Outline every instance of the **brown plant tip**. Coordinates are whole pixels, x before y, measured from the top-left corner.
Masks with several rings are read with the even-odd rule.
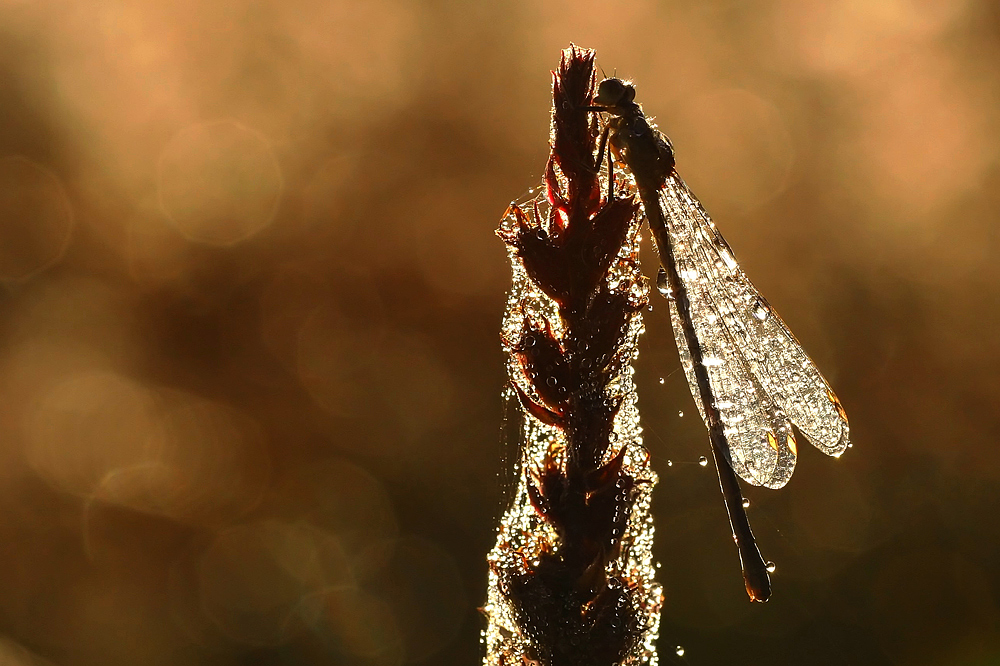
[[[553,206],[572,220],[576,215],[592,216],[600,205],[600,177],[592,165],[597,146],[599,127],[597,117],[587,109],[591,104],[596,88],[594,65],[595,51],[572,47],[563,53],[559,72],[552,72],[553,90],[553,125],[551,157],[546,168],[546,183],[549,188],[549,199]],[[559,187],[559,173],[565,178],[566,188]]]
[[[640,206],[633,195],[610,192],[601,173],[598,155],[599,123],[590,109],[596,86],[594,52],[572,46],[564,52],[558,72],[554,72],[551,152],[544,174],[545,195],[523,204],[512,204],[498,234],[508,246],[525,282],[514,290],[507,321],[520,315],[519,329],[505,323],[505,344],[511,358],[512,390],[524,409],[535,450],[526,443],[521,495],[531,513],[521,529],[502,532],[490,566],[513,625],[491,638],[498,652],[488,664],[513,663],[514,657],[533,660],[544,666],[578,666],[656,663],[647,632],[658,622],[659,592],[651,574],[626,555],[637,537],[629,536],[640,496],[646,501],[654,477],[646,464],[648,457],[629,453],[641,448],[630,379],[622,379],[630,370],[646,289],[636,263]],[[615,424],[627,401],[632,431],[621,442]]]
[[[517,205],[512,209],[518,223],[516,231],[501,230],[498,235],[515,249],[529,276],[551,298],[562,306],[574,308],[584,307],[620,250],[640,205],[633,196],[608,200],[602,198],[601,181],[596,157],[599,129],[595,114],[589,111],[596,88],[594,52],[572,46],[563,53],[560,72],[553,72],[553,103],[551,153],[544,172],[547,195],[551,208],[544,223],[536,202],[527,211]]]

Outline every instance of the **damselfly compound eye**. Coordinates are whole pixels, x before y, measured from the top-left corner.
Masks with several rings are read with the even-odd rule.
[[[634,98],[635,94],[635,90],[632,85],[617,78],[607,78],[601,82],[598,88],[598,92],[594,99],[594,103],[599,106],[614,107],[631,102]]]

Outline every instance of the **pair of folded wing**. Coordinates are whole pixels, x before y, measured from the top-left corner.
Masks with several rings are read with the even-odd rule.
[[[730,248],[698,201],[677,174],[672,174],[659,192],[659,202],[668,226],[677,269],[688,296],[695,330],[702,347],[703,357],[730,449],[733,468],[743,479],[755,485],[780,489],[792,475],[798,451],[792,423],[822,452],[839,457],[848,446],[848,421],[840,402],[801,345],[741,270]],[[670,311],[678,350],[696,403],[704,419],[691,359],[675,306]]]

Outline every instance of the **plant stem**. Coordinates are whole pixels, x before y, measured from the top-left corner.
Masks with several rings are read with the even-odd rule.
[[[640,210],[631,176],[615,174],[618,192],[612,192],[610,172],[597,163],[599,125],[590,108],[596,85],[593,51],[571,47],[564,52],[559,72],[554,73],[551,148],[541,195],[521,204],[512,204],[497,233],[508,244],[514,280],[504,320],[503,341],[509,354],[510,392],[523,405],[523,449],[518,490],[500,525],[496,547],[491,551],[486,664],[508,666],[535,662],[547,666],[608,666],[612,664],[653,664],[662,592],[653,578],[650,494],[656,479],[642,444],[631,365],[642,328],[641,311],[647,304],[647,288],[638,266]]]

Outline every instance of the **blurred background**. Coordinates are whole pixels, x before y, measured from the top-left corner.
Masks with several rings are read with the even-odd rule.
[[[188,0],[75,2],[0,0],[0,663],[13,665],[336,664],[478,664],[486,571],[510,456],[501,439],[504,370],[498,330],[510,274],[503,245],[492,233],[508,203],[538,183],[547,155],[551,71],[569,42],[596,49],[602,68],[637,82],[638,98],[675,144],[680,172],[712,213],[749,274],[816,359],[848,409],[855,447],[838,461],[803,446],[797,474],[781,492],[749,489],[750,515],[764,555],[778,564],[770,603],[748,603],[714,471],[696,464],[709,447],[677,362],[664,301],[655,300],[638,360],[641,418],[661,481],[656,491],[657,549],[666,594],[659,650],[664,664],[1000,664],[1000,446],[1000,230],[1000,7],[989,0],[793,0],[458,2],[395,0]]]

